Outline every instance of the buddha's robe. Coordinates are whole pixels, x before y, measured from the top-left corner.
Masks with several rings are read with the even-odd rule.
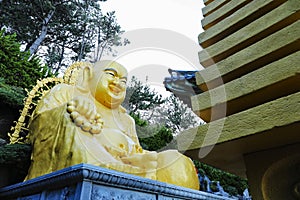
[[[190,159],[175,150],[169,150],[158,153],[143,150],[140,145],[136,134],[134,121],[125,111],[122,107],[118,108],[120,116],[116,117],[122,119],[122,124],[126,124],[126,129],[122,130],[115,126],[110,121],[112,116],[106,116],[98,102],[95,102],[97,108],[97,112],[101,115],[103,122],[103,128],[100,134],[92,134],[83,130],[79,127],[75,125],[67,111],[67,103],[81,93],[73,86],[62,84],[58,84],[47,94],[41,99],[36,108],[31,119],[29,128],[30,132],[30,139],[33,146],[32,161],[26,180],[77,164],[82,163],[86,163],[104,167],[136,175],[156,180],[178,185],[195,189],[199,189],[199,184],[193,163]]]

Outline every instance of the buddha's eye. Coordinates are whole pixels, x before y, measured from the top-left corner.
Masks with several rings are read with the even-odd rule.
[[[115,77],[115,74],[112,72],[106,72],[106,74],[111,75],[109,76]]]
[[[127,80],[126,79],[121,79],[120,82],[124,84],[125,86],[127,82]]]

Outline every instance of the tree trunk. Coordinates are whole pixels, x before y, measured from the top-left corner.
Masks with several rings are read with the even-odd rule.
[[[107,45],[107,42],[105,42],[105,43],[101,48],[100,54],[98,56],[98,60],[100,60]]]
[[[86,33],[83,33],[82,38],[81,46],[80,51],[78,56],[77,61],[81,61],[82,60],[85,49],[86,42],[85,38],[86,39],[84,34]]]
[[[39,36],[30,47],[29,49],[30,53],[30,55],[33,55],[37,52],[38,48],[41,44],[45,38],[47,34],[48,26],[48,24],[52,17],[55,11],[56,10],[51,10],[48,14],[46,18],[43,20],[43,24],[41,34]]]
[[[65,48],[65,41],[64,41],[61,48],[60,58],[57,66],[54,72],[54,74],[58,74],[59,70],[62,68],[61,64],[62,66],[62,62],[64,58]]]

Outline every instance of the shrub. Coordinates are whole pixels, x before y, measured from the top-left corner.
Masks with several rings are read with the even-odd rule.
[[[142,127],[137,126],[137,132],[139,139],[140,143],[143,148],[144,149],[148,150],[153,151],[161,150],[169,144],[173,139],[172,131],[164,126],[154,125],[150,125]]]
[[[22,88],[8,85],[4,82],[4,78],[1,78],[0,76],[0,103],[3,105],[8,106],[12,108],[19,109],[23,107],[23,101],[26,95],[26,93],[24,89]]]
[[[18,144],[14,144],[12,145],[8,145],[0,146],[0,165],[3,169],[4,166],[8,171],[8,179],[6,183],[6,185],[8,185],[20,182],[22,182],[27,174],[30,165],[31,147],[30,145]],[[0,183],[4,184],[3,183],[3,180],[1,180]]]
[[[230,173],[222,171],[223,170],[218,169],[206,164],[200,162],[194,159],[194,163],[197,169],[202,172],[201,175],[205,175],[212,181],[219,181],[221,186],[223,187],[224,191],[228,192],[231,195],[236,195],[238,194],[242,195],[244,190],[249,187],[246,179],[240,177]]]

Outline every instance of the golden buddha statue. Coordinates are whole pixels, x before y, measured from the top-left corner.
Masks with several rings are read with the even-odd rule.
[[[65,84],[58,84],[51,89],[39,102],[32,116],[29,126],[30,141],[33,146],[32,161],[26,180],[70,166],[81,163],[86,163],[132,174],[147,178],[199,190],[199,183],[195,168],[191,159],[183,155],[176,150],[168,150],[158,153],[154,151],[146,151],[140,146],[136,132],[134,120],[127,114],[125,109],[121,105],[125,97],[126,92],[127,70],[121,65],[116,62],[106,61],[99,61],[92,67],[88,66],[84,66],[78,77],[77,82],[74,86]]]

